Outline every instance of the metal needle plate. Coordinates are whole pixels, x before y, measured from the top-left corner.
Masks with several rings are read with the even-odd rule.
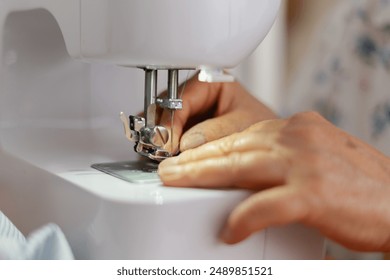
[[[93,164],[91,167],[100,171],[118,178],[128,182],[135,183],[155,183],[160,181],[157,171],[158,167],[158,163],[147,161],[130,161],[128,162],[119,162],[109,163]]]

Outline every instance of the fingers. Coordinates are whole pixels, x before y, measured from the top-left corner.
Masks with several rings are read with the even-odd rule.
[[[159,168],[159,174],[161,179],[165,185],[181,187],[194,187],[223,188],[236,187],[250,189],[260,189],[275,185],[283,184],[285,179],[286,169],[286,165],[283,160],[272,154],[268,154],[262,151],[252,151],[240,153],[231,153],[226,156],[200,160],[183,164],[163,166],[163,162]]]
[[[296,187],[291,186],[281,186],[256,193],[237,206],[230,215],[224,228],[222,231],[221,238],[225,243],[234,244],[239,242],[245,239],[254,233],[269,227],[283,225],[303,221],[308,214],[308,208],[305,202],[299,194]]]
[[[182,97],[183,101],[183,109],[175,112],[174,120],[173,141],[174,147],[169,149],[178,150],[180,145],[180,151],[185,151],[189,149],[197,147],[203,144],[223,137],[232,133],[242,131],[254,123],[263,120],[276,118],[275,114],[268,108],[251,95],[238,83],[229,83],[225,84],[219,83],[203,83],[198,81],[196,75],[184,85],[182,85],[180,90],[185,87],[184,93]],[[164,110],[159,123],[170,130],[171,124],[171,115],[169,110]],[[192,127],[185,133],[185,129]]]
[[[185,151],[177,157],[167,159],[162,163],[160,165],[161,169],[171,165],[183,164],[208,158],[227,156],[231,153],[244,152],[254,150],[271,151],[277,142],[278,134],[278,130],[285,125],[285,121],[281,120],[270,120],[261,122],[240,133],[234,133],[225,137],[205,144],[199,147]],[[211,124],[207,126],[216,126],[219,124]],[[217,121],[221,118],[226,118],[224,117],[214,119]],[[200,134],[195,137],[203,137]],[[185,133],[183,140],[187,137]],[[211,123],[215,120],[210,120]]]
[[[166,128],[169,134],[169,140],[163,148],[168,151],[173,155],[177,155],[179,151],[179,145],[180,137],[183,131],[184,124],[182,119],[176,117],[177,113],[177,111],[172,111],[164,110],[162,119],[163,121],[159,123]]]
[[[266,134],[242,133],[235,133],[229,136],[205,144],[197,148],[188,150],[176,157],[168,159],[161,163],[160,167],[163,168],[172,165],[185,164],[202,160],[221,157],[228,156],[232,153],[239,153],[259,150],[266,151],[270,151],[272,146],[272,138],[276,138],[271,132]],[[263,138],[268,138],[267,140]]]
[[[236,110],[226,114],[205,121],[198,124],[189,129],[182,137],[180,143],[180,151],[184,152],[185,151],[198,147],[204,144],[224,137],[243,130],[252,124],[252,120],[248,117],[246,113],[240,110]]]
[[[200,116],[210,111],[217,102],[221,84],[217,83],[212,84],[199,82],[197,79],[197,75],[196,75],[179,87],[179,93],[181,93],[184,87],[184,91],[182,96],[183,104],[183,109],[174,112],[173,125],[173,142],[174,147],[170,147],[171,141],[165,146],[166,149],[177,152],[179,148],[179,140],[183,133],[185,127],[191,117],[196,115]],[[171,120],[171,112],[168,110],[163,110],[161,116],[159,123],[170,131],[172,123]],[[166,95],[165,91],[162,95]]]
[[[239,187],[253,189],[259,189],[283,183],[288,165],[288,161],[282,157],[280,152],[275,144],[278,133],[278,125],[273,126],[271,121],[261,127],[264,130],[257,131],[236,133],[227,137],[205,144],[195,149],[189,150],[174,158],[167,159],[159,164],[159,174],[164,184],[171,186],[192,187]],[[274,122],[278,124],[279,120]]]

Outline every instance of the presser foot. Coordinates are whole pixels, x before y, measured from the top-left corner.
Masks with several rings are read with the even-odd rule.
[[[171,153],[163,149],[149,146],[143,144],[139,142],[134,146],[134,150],[139,154],[155,161],[161,162],[162,161],[172,156]]]
[[[139,154],[155,161],[161,162],[161,161],[172,156],[172,154],[168,151],[163,148],[169,141],[169,135],[168,131],[165,127],[157,125],[153,126],[147,126],[144,117],[134,116],[130,115],[128,119],[122,111],[120,117],[124,127],[126,137],[131,141],[135,143],[134,150]]]

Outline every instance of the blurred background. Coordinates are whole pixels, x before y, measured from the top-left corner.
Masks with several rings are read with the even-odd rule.
[[[294,74],[301,67],[301,63],[311,46],[312,39],[322,23],[330,14],[342,0],[284,0],[283,6],[276,23],[264,42],[259,46],[257,50],[233,71],[235,75],[246,87],[249,91],[277,112],[282,112],[283,97],[288,90],[288,86],[294,78]],[[329,242],[327,248],[327,257],[339,259],[390,259],[390,254],[366,253],[358,253],[347,250],[336,244]]]
[[[276,23],[266,39],[253,54],[238,67],[234,71],[234,73],[250,92],[255,95],[276,111],[280,111],[282,94],[299,65],[307,50],[316,29],[321,22],[336,4],[343,0],[284,0],[283,6]]]

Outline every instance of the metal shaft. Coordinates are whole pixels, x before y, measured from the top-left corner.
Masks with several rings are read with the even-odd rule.
[[[156,116],[147,116],[149,115],[148,110],[150,105],[155,104],[155,100],[157,95],[157,70],[151,69],[145,69],[145,89],[144,96],[145,94],[144,105],[144,109],[145,119],[146,123],[154,122],[154,117]],[[148,118],[153,118],[153,120],[152,120]]]
[[[179,76],[179,70],[175,69],[172,69],[168,70],[168,98],[171,99],[176,99],[178,98],[178,94]]]
[[[179,70],[175,69],[172,69],[168,70],[168,99],[172,100],[172,101],[177,99],[178,97],[179,74]],[[174,110],[171,110],[170,114],[171,122],[170,135],[172,136],[170,137],[171,143],[171,155],[173,152],[173,135],[174,115]]]

